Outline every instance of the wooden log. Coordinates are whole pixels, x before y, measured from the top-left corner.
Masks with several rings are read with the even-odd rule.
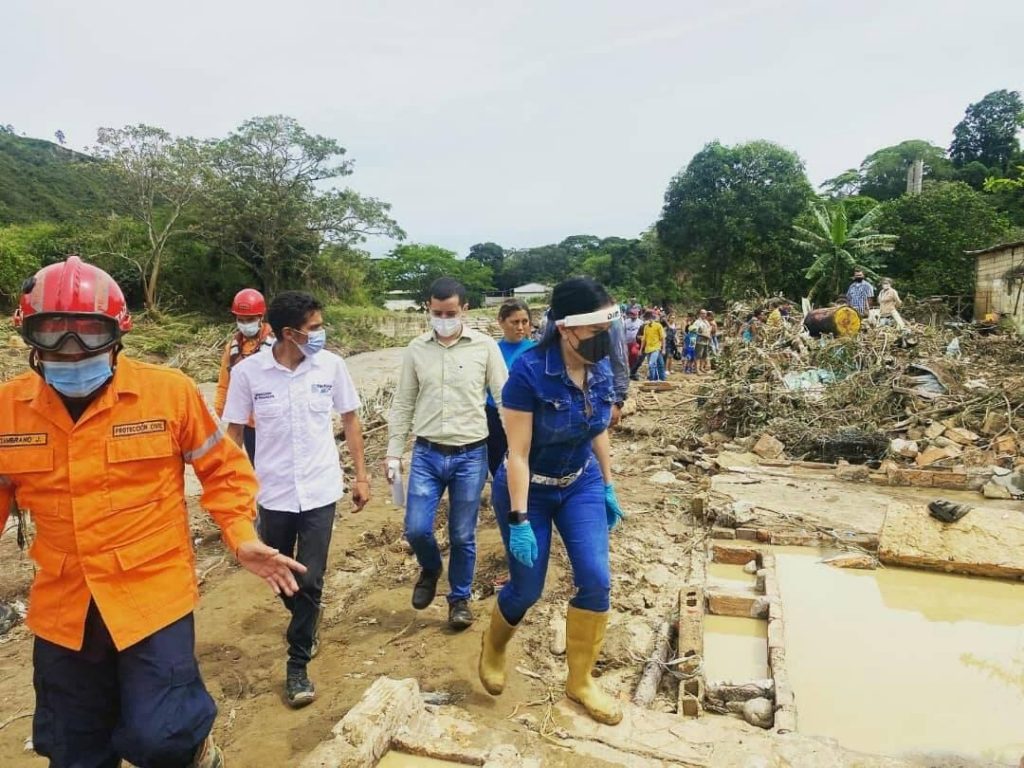
[[[656,695],[672,650],[671,638],[672,632],[672,621],[663,621],[659,627],[656,636],[654,647],[645,664],[641,678],[634,692],[633,703],[638,706],[646,708],[650,706]]]
[[[860,331],[861,319],[856,310],[848,306],[840,306],[815,309],[805,315],[804,326],[813,337],[817,337],[827,334],[837,336],[854,336]]]

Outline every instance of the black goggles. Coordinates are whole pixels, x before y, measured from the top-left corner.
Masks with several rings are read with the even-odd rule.
[[[44,351],[53,352],[59,351],[69,338],[74,339],[85,351],[94,352],[109,348],[120,339],[120,330],[116,321],[112,318],[90,314],[41,314],[28,316],[22,321],[22,336],[30,346]]]

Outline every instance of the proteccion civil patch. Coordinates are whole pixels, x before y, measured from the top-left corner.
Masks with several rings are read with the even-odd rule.
[[[115,437],[131,436],[163,432],[167,431],[167,422],[164,420],[153,420],[149,421],[121,424],[116,424],[112,426],[112,435]]]

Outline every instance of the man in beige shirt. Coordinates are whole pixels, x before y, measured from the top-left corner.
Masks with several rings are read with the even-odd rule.
[[[474,619],[468,605],[476,558],[475,534],[480,500],[488,471],[486,440],[489,431],[484,406],[488,389],[500,410],[502,389],[508,374],[500,349],[491,337],[465,327],[461,319],[467,307],[465,288],[455,279],[442,277],[431,285],[429,306],[432,330],[414,339],[405,350],[399,384],[389,418],[388,464],[392,464],[402,456],[410,430],[415,436],[408,483],[404,532],[422,569],[413,591],[412,606],[421,611],[433,602],[443,565],[434,530],[436,508],[446,488],[449,496],[448,528],[450,545],[449,580],[449,625],[460,630],[469,627]]]

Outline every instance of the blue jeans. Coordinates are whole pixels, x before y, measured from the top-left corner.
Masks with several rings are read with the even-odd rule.
[[[405,537],[411,546],[422,569],[435,574],[442,569],[441,553],[433,531],[436,511],[444,490],[448,489],[449,503],[448,528],[450,547],[449,580],[451,591],[448,596],[449,602],[470,599],[476,556],[475,535],[480,501],[488,472],[486,445],[459,454],[447,455],[416,443],[414,447],[409,474],[405,523]]]
[[[211,730],[217,710],[203,683],[194,654],[195,639],[193,614],[183,617],[124,650],[117,650],[94,602],[88,609],[82,648],[77,652],[36,637],[33,653],[36,705],[33,722],[33,740],[36,753],[49,758],[51,768],[119,768],[122,757],[143,768],[177,768],[191,764],[194,755]]]
[[[569,602],[574,607],[595,612],[607,612],[610,602],[609,533],[605,508],[603,480],[597,463],[592,460],[579,479],[566,488],[530,484],[527,513],[537,541],[538,555],[533,567],[526,567],[508,554],[509,531],[508,516],[511,506],[507,482],[507,468],[502,466],[493,480],[493,506],[506,548],[510,579],[498,594],[498,604],[505,619],[512,625],[518,624],[531,606],[540,598],[545,583],[551,545],[552,525],[558,528],[572,567],[576,594]]]
[[[659,349],[650,353],[648,357],[648,372],[650,381],[666,381],[666,376],[664,359]]]

